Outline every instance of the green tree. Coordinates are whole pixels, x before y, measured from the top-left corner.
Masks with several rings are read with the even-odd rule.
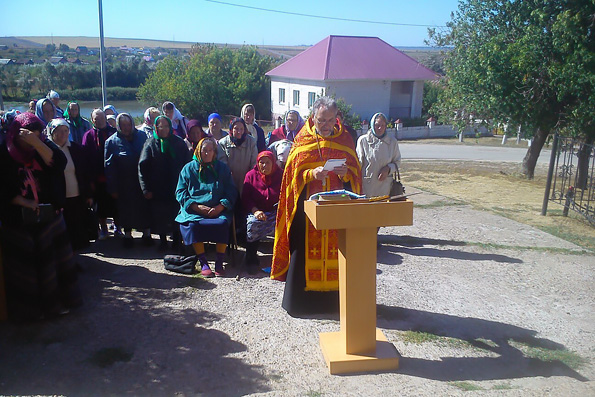
[[[167,100],[172,101],[186,116],[204,119],[209,113],[216,111],[222,114],[232,114],[239,115],[242,104],[249,102],[254,103],[257,113],[257,118],[270,118],[269,81],[264,74],[273,66],[273,58],[261,56],[254,47],[244,46],[237,50],[208,46],[194,45],[189,57],[168,57],[161,61],[141,86],[138,93],[138,98],[147,104],[158,105]]]
[[[70,51],[70,47],[66,44],[60,43],[58,49],[61,52],[66,52]]]
[[[55,44],[47,44],[45,48],[47,54],[52,55],[56,52],[56,48]]]
[[[593,92],[595,85],[595,32],[594,25],[595,5],[594,1],[560,0],[463,0],[454,14],[446,32],[442,33],[430,30],[430,39],[439,46],[452,46],[453,50],[446,53],[445,66],[446,73],[445,90],[435,108],[444,120],[451,121],[462,130],[470,120],[480,119],[496,123],[509,123],[521,126],[524,134],[533,137],[533,142],[523,161],[523,171],[528,178],[533,178],[536,161],[548,135],[555,130],[565,129],[588,137],[595,136],[592,123],[595,118],[595,106]]]

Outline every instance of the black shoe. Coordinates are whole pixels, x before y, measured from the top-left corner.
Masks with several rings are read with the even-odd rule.
[[[134,245],[134,241],[132,237],[127,237],[125,236],[122,240],[122,246],[127,249],[129,249],[133,247]]]

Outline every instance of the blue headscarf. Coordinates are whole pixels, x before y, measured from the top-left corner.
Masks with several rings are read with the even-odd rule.
[[[51,100],[47,98],[43,98],[38,100],[36,104],[35,115],[46,125],[53,119],[57,117],[56,107],[55,106]],[[43,112],[43,105],[47,102],[48,102],[52,105],[53,111],[53,115],[51,119],[47,121],[44,117]]]

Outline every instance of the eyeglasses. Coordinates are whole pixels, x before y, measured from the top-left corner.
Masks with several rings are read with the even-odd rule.
[[[315,118],[316,123],[322,125],[331,124],[335,124],[336,120],[335,118],[331,119],[324,120],[324,119]]]

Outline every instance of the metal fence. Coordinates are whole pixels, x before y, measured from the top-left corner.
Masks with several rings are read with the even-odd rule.
[[[576,139],[561,137],[556,134],[554,137],[542,210],[542,215],[546,215],[548,202],[554,202],[564,206],[563,213],[566,217],[569,210],[573,210],[585,217],[591,225],[595,226],[595,151],[593,146]]]

